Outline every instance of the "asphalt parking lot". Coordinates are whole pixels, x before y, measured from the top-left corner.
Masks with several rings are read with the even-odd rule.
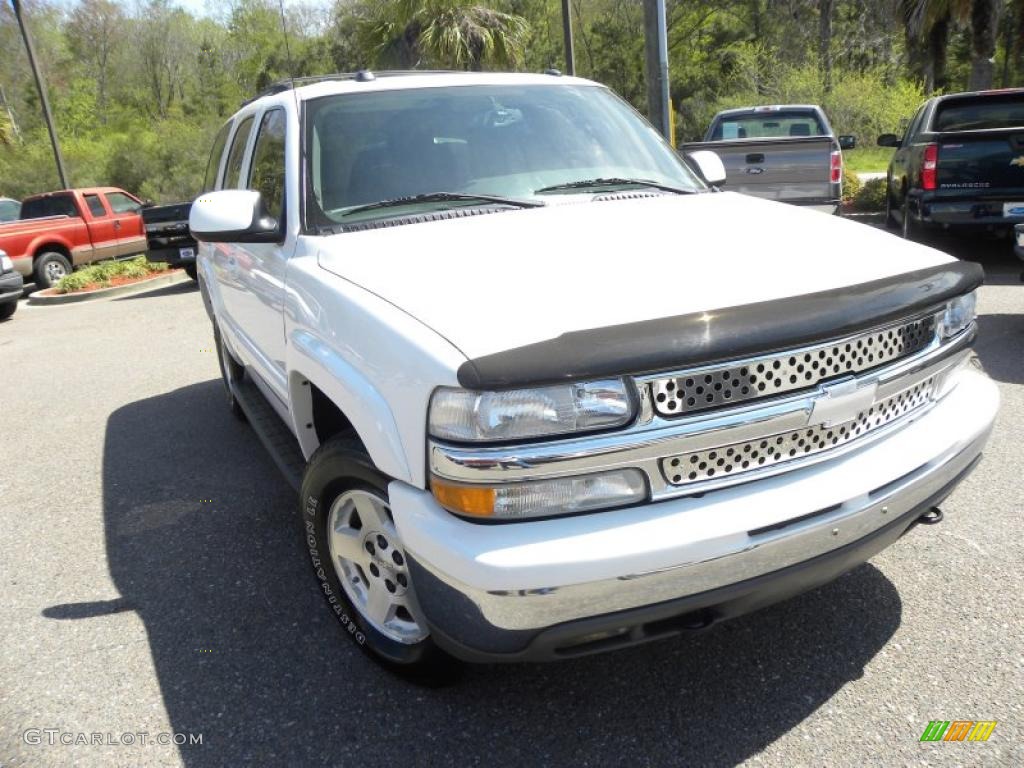
[[[985,264],[989,283],[981,290],[978,356],[1003,393],[1002,411],[983,463],[945,504],[945,522],[916,530],[895,546],[828,586],[701,634],[618,653],[547,665],[469,668],[456,686],[421,689],[389,675],[358,654],[324,607],[304,551],[294,497],[248,427],[234,420],[223,403],[210,330],[196,289],[188,282],[132,297],[57,307],[21,306],[11,322],[0,324],[3,427],[0,431],[0,585],[0,766],[225,765],[636,765],[1024,765],[1024,489],[1024,286],[1007,245],[957,241],[946,247]],[[931,719],[999,721],[987,743],[919,743],[919,736]],[[101,734],[104,742],[139,733],[201,735],[202,744],[60,744],[62,734]]]

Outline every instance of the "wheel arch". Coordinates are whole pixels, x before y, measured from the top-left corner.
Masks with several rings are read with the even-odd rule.
[[[412,480],[395,417],[386,401],[368,379],[326,345],[307,334],[300,334],[288,351],[293,361],[289,368],[288,386],[294,430],[298,437],[303,454],[308,459],[320,445],[336,434],[349,433],[361,441],[375,466],[388,477],[408,482]]]
[[[56,252],[61,254],[66,257],[71,264],[74,265],[73,256],[69,245],[59,240],[47,238],[33,244],[31,250],[33,263],[42,255],[49,252]]]

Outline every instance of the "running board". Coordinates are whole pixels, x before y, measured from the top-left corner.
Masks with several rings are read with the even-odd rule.
[[[246,377],[239,382],[232,383],[232,391],[252,427],[282,474],[297,493],[300,489],[306,463],[304,457],[299,449],[297,439],[253,382]]]

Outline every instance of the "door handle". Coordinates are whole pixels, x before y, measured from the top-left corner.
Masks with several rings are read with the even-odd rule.
[[[115,220],[114,223],[114,228],[116,229],[120,229],[121,227],[121,221],[119,220]]]
[[[752,154],[747,154],[745,159],[748,164],[752,164],[763,163],[765,158],[764,154],[758,153]]]

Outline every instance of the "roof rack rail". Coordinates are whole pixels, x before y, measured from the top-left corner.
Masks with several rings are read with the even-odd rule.
[[[337,73],[330,74],[298,77],[274,82],[254,96],[244,101],[240,106],[243,107],[261,98],[290,90],[294,87],[300,87],[322,82],[354,80],[361,82],[368,82],[383,77],[447,74],[472,74],[463,70],[427,70],[423,69],[374,71],[367,69],[362,69],[355,72]]]

